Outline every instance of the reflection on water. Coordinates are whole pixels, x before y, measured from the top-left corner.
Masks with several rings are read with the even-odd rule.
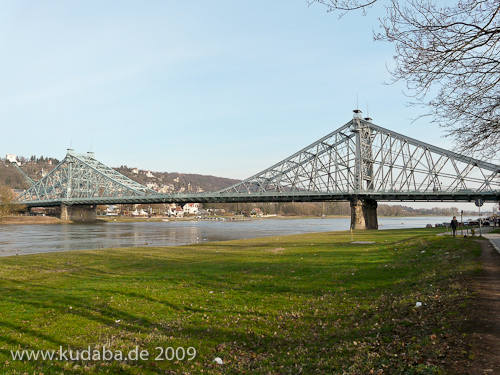
[[[35,253],[119,247],[152,246],[172,246],[206,242],[304,233],[349,230],[350,218],[319,219],[276,219],[237,221],[180,221],[156,222],[112,223],[56,225],[6,225],[0,226],[0,256],[19,255]],[[380,229],[409,228],[425,227],[428,223],[434,224],[450,220],[446,217],[412,217],[410,218],[379,218]]]

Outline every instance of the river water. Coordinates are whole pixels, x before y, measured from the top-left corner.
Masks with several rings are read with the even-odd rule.
[[[348,230],[350,225],[350,218],[319,218],[315,219],[274,219],[234,221],[219,221],[209,220],[193,221],[137,222],[126,223],[114,222],[91,224],[46,225],[0,225],[0,256],[23,255],[37,253],[106,248],[138,246],[173,246],[198,243],[293,234]],[[405,218],[379,218],[379,229],[414,228],[422,228],[428,224],[432,224],[450,221],[449,217],[407,217]]]

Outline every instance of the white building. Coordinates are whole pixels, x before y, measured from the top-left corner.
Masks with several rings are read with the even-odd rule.
[[[167,214],[169,216],[174,216],[176,215],[176,211],[177,205],[173,203],[169,203],[171,204],[164,204],[165,208],[165,214]]]
[[[188,203],[183,206],[183,211],[186,215],[197,214],[199,211],[200,204],[198,203]]]
[[[156,177],[152,174],[152,172],[148,170],[146,173],[146,177],[152,178]]]
[[[177,208],[176,206],[175,212],[175,216],[179,217],[183,217],[184,216],[184,212],[182,207],[178,206]]]
[[[14,154],[6,154],[6,159],[11,163],[17,163],[17,156]]]

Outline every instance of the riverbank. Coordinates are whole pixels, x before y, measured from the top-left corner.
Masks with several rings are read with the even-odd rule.
[[[194,216],[184,217],[142,217],[120,216],[98,216],[94,222],[123,223],[143,222],[190,221],[194,221],[201,220]],[[74,223],[71,221],[66,221],[55,217],[47,216],[16,216],[0,217],[0,225],[5,224],[29,225],[42,224],[65,224]],[[267,217],[255,217],[236,220],[265,220],[278,219],[282,220],[303,219],[309,219],[311,218],[318,219],[318,217],[304,216],[271,216]],[[215,217],[209,217],[214,220],[235,220],[235,218],[230,216],[225,216]],[[322,217],[323,218],[347,218],[350,216],[334,215]]]
[[[2,297],[0,301],[0,362],[7,373],[32,372],[48,374],[68,373],[191,374],[289,373],[362,374],[383,370],[383,374],[465,374],[472,364],[470,343],[466,325],[473,295],[469,284],[479,268],[480,246],[471,239],[436,236],[441,228],[355,232],[356,241],[375,241],[371,244],[351,244],[350,232],[334,232],[209,243],[178,247],[124,248],[0,258]],[[12,361],[10,350],[21,349],[44,350],[72,349],[74,354],[90,348],[96,359]],[[105,348],[115,353],[144,352],[144,359],[104,360],[96,358]],[[216,357],[222,358],[222,366],[213,361]]]
[[[72,223],[72,221],[66,221],[55,217],[45,216],[9,216],[5,217],[0,217],[0,225],[9,225],[7,224],[16,225],[23,225],[44,224],[65,224]]]
[[[119,216],[98,216],[99,219],[108,222],[149,222],[180,221],[216,220],[236,221],[249,220],[286,220],[309,219],[321,219],[344,218],[350,218],[350,216],[340,215],[331,215],[322,217],[312,216],[287,216],[269,215],[271,216],[254,217],[256,216],[248,217],[222,216],[204,216],[200,219],[198,216],[178,217],[141,217]]]
[[[195,221],[200,220],[195,216],[183,217],[179,218],[175,217],[142,217],[120,216],[98,216],[96,222],[106,222],[111,223],[116,222],[121,223],[144,222],[187,221]],[[7,217],[0,218],[0,225],[5,224],[24,224],[28,225],[37,224],[65,224],[72,223],[72,221],[65,221],[58,218],[46,216],[9,216]],[[241,219],[242,220],[286,220],[309,219],[326,219],[349,218],[351,216],[341,215],[327,215],[322,217],[312,216],[276,216],[256,217]],[[233,220],[236,218],[229,216],[225,216],[215,217],[215,216],[210,219],[217,220]],[[378,216],[381,218],[390,218],[399,219],[424,217],[426,216],[414,216],[400,217]],[[437,215],[434,219],[438,220],[443,217]]]

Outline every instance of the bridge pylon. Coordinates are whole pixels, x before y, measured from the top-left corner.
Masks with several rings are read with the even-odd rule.
[[[97,220],[97,205],[69,205],[61,204],[60,218],[63,220],[79,222],[91,222]]]
[[[378,205],[376,200],[367,198],[361,199],[357,197],[353,197],[350,201],[351,215],[351,227],[353,230],[364,229],[378,229],[377,206]]]
[[[369,124],[372,118],[366,117],[363,122],[360,109],[354,110],[352,131],[354,132],[356,148],[355,157],[355,186],[357,191],[369,190],[373,189],[373,161],[372,138],[372,133]],[[378,229],[377,208],[377,203],[375,199],[365,198],[359,198],[355,196],[350,199],[351,217],[351,223],[350,228],[355,229]]]

